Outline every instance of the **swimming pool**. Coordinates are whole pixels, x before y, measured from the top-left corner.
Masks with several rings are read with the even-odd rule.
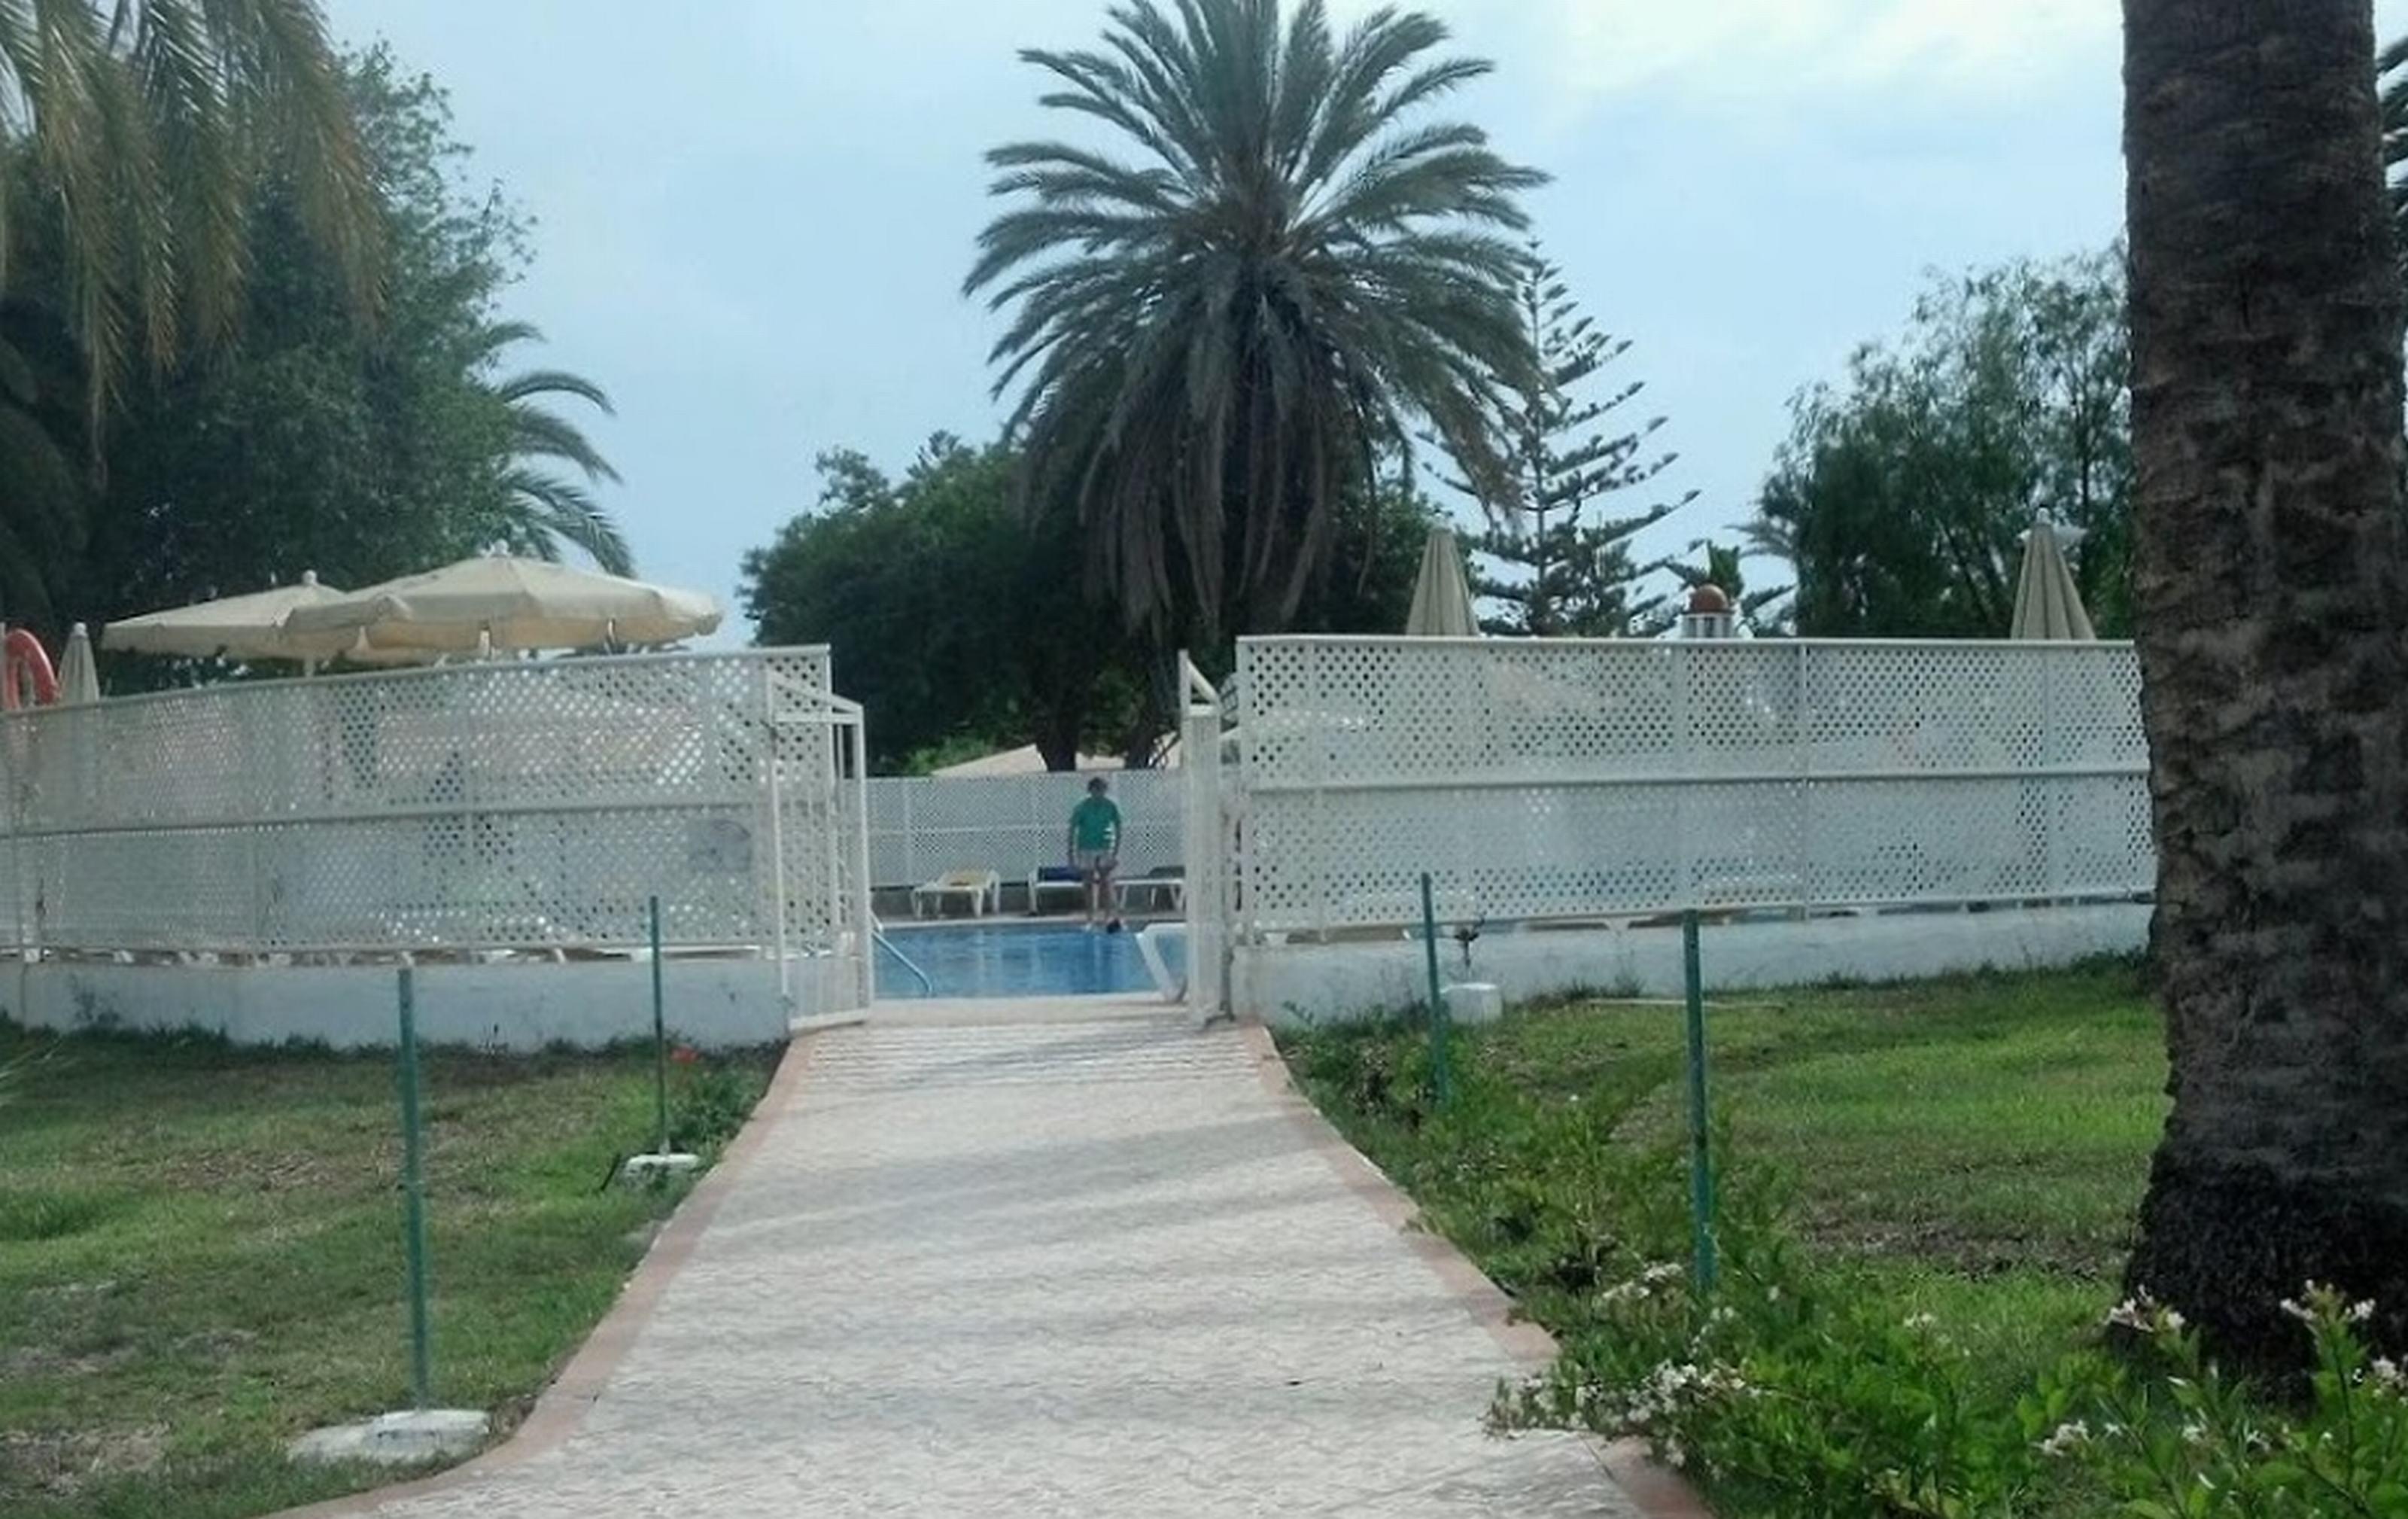
[[[926,972],[933,988],[926,987],[890,953],[880,951],[876,989],[881,999],[1026,997],[1151,991],[1154,987],[1136,943],[1136,925],[1120,933],[1089,933],[1080,924],[1033,923],[887,929],[895,948]],[[1182,974],[1182,950],[1173,945],[1163,951],[1172,976]]]

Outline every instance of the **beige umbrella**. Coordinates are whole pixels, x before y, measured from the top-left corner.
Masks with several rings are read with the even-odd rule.
[[[1409,636],[1440,637],[1468,637],[1479,634],[1464,558],[1451,528],[1434,528],[1428,534],[1404,631]]]
[[[294,646],[327,654],[363,644],[367,650],[471,653],[485,650],[576,649],[607,644],[659,644],[710,632],[723,619],[717,601],[705,595],[531,558],[494,555],[466,559],[443,568],[382,583],[334,600],[295,609],[284,625]]]
[[[114,621],[104,627],[103,639],[111,649],[190,658],[279,658],[301,659],[313,657],[296,649],[286,640],[285,619],[294,609],[339,600],[343,593],[319,583],[314,571],[307,571],[296,584]],[[339,645],[314,657],[324,658],[343,651]]]
[[[2092,641],[2097,637],[2080,598],[2062,549],[2081,540],[2079,530],[2060,529],[2043,514],[2023,536],[2024,551],[2009,637],[2016,640]]]
[[[101,698],[92,641],[85,624],[79,622],[73,625],[64,647],[58,671],[59,701],[62,704],[97,702]]]

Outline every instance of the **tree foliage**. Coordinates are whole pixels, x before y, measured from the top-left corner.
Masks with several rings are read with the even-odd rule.
[[[1013,203],[987,226],[966,286],[1010,315],[995,350],[998,395],[1020,388],[1010,425],[1028,451],[1032,500],[1076,517],[1090,578],[1134,624],[1181,633],[1284,627],[1332,569],[1348,492],[1372,489],[1373,456],[1426,424],[1485,487],[1503,474],[1489,428],[1499,378],[1522,379],[1532,360],[1511,297],[1523,255],[1504,235],[1526,224],[1515,195],[1543,179],[1496,155],[1474,125],[1422,119],[1426,108],[1489,69],[1481,60],[1430,56],[1448,34],[1430,17],[1382,8],[1337,36],[1321,0],[1300,0],[1283,24],[1279,0],[1129,0],[1113,9],[1101,51],[1024,52],[1057,83],[1043,103],[1107,131],[1115,149],[1033,140],[994,150],[995,193]]]
[[[2133,481],[2120,257],[2112,252],[2045,264],[2023,262],[1935,282],[1916,304],[1908,334],[1895,346],[1868,344],[1854,354],[1842,387],[1817,386],[1795,398],[1792,430],[1763,489],[1750,541],[1795,565],[1797,630],[1811,636],[2001,637],[2011,622],[2020,536],[2043,511],[2086,535],[2071,557],[2078,586],[2096,626],[2110,637],[2130,629],[2130,501]]]
[[[746,555],[742,598],[762,644],[829,644],[840,689],[865,704],[872,766],[888,774],[1033,742],[1053,769],[1068,769],[1082,751],[1150,762],[1172,722],[1171,648],[1125,622],[1081,585],[1076,523],[1065,514],[1024,512],[1019,498],[1023,461],[1006,443],[974,447],[939,432],[897,479],[850,449],[822,455],[820,508],[788,521],[771,544]],[[1393,630],[1403,626],[1431,510],[1409,492],[1354,493],[1339,505],[1339,562],[1318,593],[1298,608],[1298,627],[1312,631]],[[1225,644],[1192,650],[1209,668],[1226,668],[1229,651]]]
[[[1630,538],[1694,499],[1695,493],[1620,517],[1593,521],[1586,514],[1591,502],[1653,481],[1677,456],[1649,453],[1649,441],[1666,420],[1659,414],[1618,433],[1616,412],[1641,394],[1642,383],[1634,380],[1605,395],[1586,394],[1591,382],[1631,345],[1604,333],[1580,310],[1557,267],[1544,260],[1534,244],[1517,290],[1518,308],[1537,365],[1519,379],[1500,385],[1496,431],[1505,443],[1509,498],[1491,503],[1492,527],[1475,545],[1504,567],[1501,575],[1474,569],[1473,591],[1507,610],[1482,622],[1485,631],[1509,636],[1621,636],[1631,631],[1645,609],[1637,587],[1645,571],[1629,555]],[[1456,479],[1455,489],[1472,491],[1471,482]]]
[[[271,171],[286,181],[294,211],[359,308],[373,306],[380,269],[373,187],[335,55],[314,0],[60,0],[0,7],[0,148],[13,162],[0,183],[0,288],[51,303],[83,354],[94,412],[135,355],[158,364],[231,333],[241,314],[252,185]],[[12,260],[29,239],[45,251],[37,288],[26,289]]]
[[[365,322],[345,293],[343,270],[310,236],[293,185],[280,176],[261,184],[250,221],[250,276],[236,337],[217,350],[132,376],[112,410],[104,437],[105,475],[86,490],[87,540],[74,557],[61,616],[97,620],[293,580],[307,569],[337,585],[364,585],[506,542],[527,553],[582,547],[607,568],[626,569],[624,542],[576,481],[556,477],[555,464],[593,480],[612,478],[589,439],[545,405],[552,397],[601,400],[591,382],[548,369],[502,374],[500,356],[536,334],[495,314],[500,297],[524,259],[523,221],[496,194],[467,188],[442,92],[379,50],[354,62],[347,78],[377,194],[388,269],[380,316]],[[119,671],[121,679],[158,673],[149,665]]]

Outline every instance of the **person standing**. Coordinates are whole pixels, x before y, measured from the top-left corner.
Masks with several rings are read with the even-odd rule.
[[[1123,925],[1110,899],[1123,829],[1121,811],[1110,798],[1107,780],[1100,776],[1088,780],[1085,796],[1073,809],[1068,823],[1068,860],[1086,885],[1088,927],[1092,932],[1100,918],[1107,919],[1107,932],[1118,933]]]

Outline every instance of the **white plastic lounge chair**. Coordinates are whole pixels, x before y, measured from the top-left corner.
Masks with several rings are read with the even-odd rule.
[[[1128,914],[1131,895],[1142,893],[1157,906],[1167,898],[1171,912],[1184,911],[1184,883],[1183,867],[1171,866],[1159,868],[1144,875],[1115,879],[1114,890],[1117,909],[1124,917]]]
[[[924,917],[926,904],[933,900],[941,915],[947,898],[968,897],[971,916],[982,917],[992,910],[999,910],[1000,876],[993,870],[961,869],[953,871],[913,889],[911,894],[914,918]]]
[[[1039,915],[1046,894],[1068,895],[1071,911],[1082,910],[1085,906],[1087,887],[1084,875],[1068,867],[1055,866],[1034,869],[1028,876],[1027,911],[1032,916]]]

